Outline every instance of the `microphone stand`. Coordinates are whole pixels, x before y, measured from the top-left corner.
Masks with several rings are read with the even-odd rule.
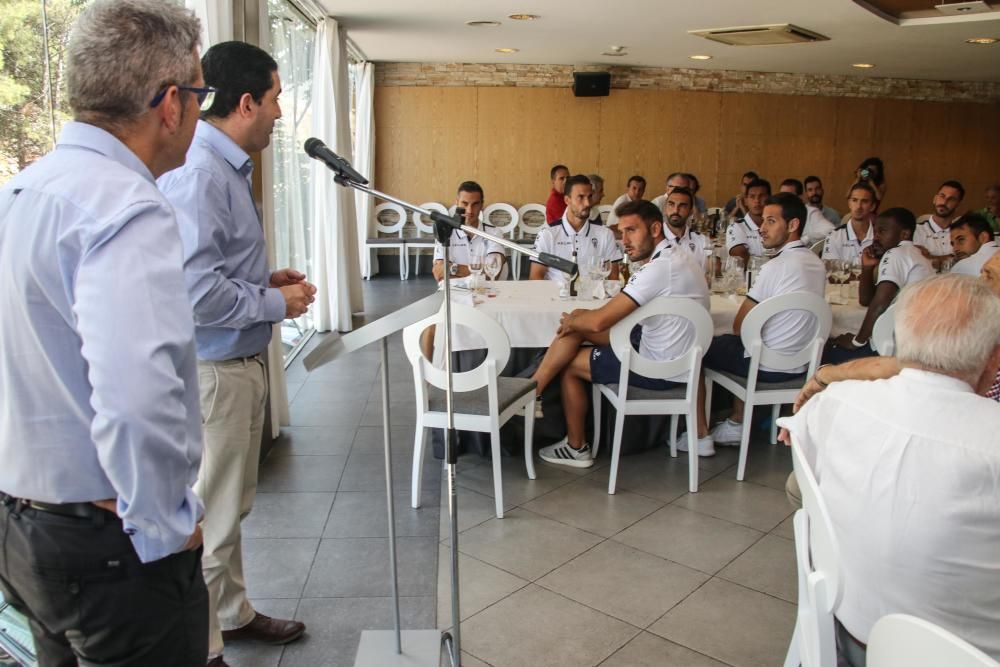
[[[459,600],[458,539],[456,474],[457,454],[454,418],[452,366],[452,321],[450,276],[446,273],[444,281],[444,300],[445,326],[443,339],[446,382],[446,404],[447,426],[444,440],[449,499],[448,504],[451,544],[451,601],[452,631],[443,633],[440,640],[448,652],[452,667],[460,667],[461,643]],[[445,267],[450,267],[450,243],[452,231],[459,228],[468,234],[484,238],[573,276],[577,271],[576,264],[560,257],[522,246],[509,240],[491,235],[475,227],[463,224],[461,215],[452,216],[423,208],[374,189],[363,178],[360,182],[352,168],[324,162],[334,173],[335,183],[396,204],[406,209],[428,217],[433,221],[436,239],[443,246]],[[392,473],[389,447],[388,388],[385,366],[388,362],[386,339],[383,338],[383,398],[385,402],[383,419],[385,431],[390,547],[392,586],[395,605],[395,628],[396,654],[401,656],[400,622],[394,513],[392,494]]]

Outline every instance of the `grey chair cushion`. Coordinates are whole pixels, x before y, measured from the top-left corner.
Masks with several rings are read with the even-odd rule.
[[[686,397],[686,386],[683,386],[665,390],[654,390],[630,386],[626,396],[627,400],[659,400],[682,399]],[[615,393],[619,392],[619,383],[605,385]]]
[[[537,384],[534,380],[523,378],[498,377],[498,400],[500,413],[504,411],[527,393],[534,392]],[[479,415],[489,415],[488,391],[486,387],[469,392],[454,392],[454,408],[456,413]],[[429,390],[429,410],[437,412],[445,412],[445,391],[431,386]]]
[[[764,382],[758,381],[756,385],[756,391],[784,390],[801,389],[804,385],[807,379],[805,374],[792,379],[779,382]],[[715,371],[744,387],[747,387],[747,378],[726,372],[722,371]]]
[[[405,244],[408,240],[397,237],[374,237],[366,239],[366,243],[370,245],[383,245],[381,244],[390,245]]]
[[[535,243],[535,238],[518,238],[513,241],[519,245],[529,246],[533,246]]]

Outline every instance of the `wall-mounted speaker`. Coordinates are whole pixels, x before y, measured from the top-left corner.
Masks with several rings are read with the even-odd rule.
[[[608,96],[610,91],[611,77],[610,72],[574,72],[573,92],[576,97],[591,97]]]

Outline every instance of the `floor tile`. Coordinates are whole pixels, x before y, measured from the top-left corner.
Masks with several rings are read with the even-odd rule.
[[[285,646],[270,646],[250,641],[237,641],[227,643],[224,648],[224,656],[227,663],[234,667],[278,667]],[[259,612],[275,618],[286,619],[293,619],[300,600],[296,599],[257,599],[251,600],[254,609]]]
[[[359,424],[365,403],[354,403],[323,405],[294,402],[290,407],[290,424],[294,426],[328,426],[355,429]]]
[[[787,501],[784,492],[749,482],[739,482],[727,475],[722,475],[705,483],[696,494],[689,494],[678,499],[672,504],[766,532],[771,530],[792,513],[793,509]]]
[[[792,603],[797,603],[797,568],[794,542],[775,535],[767,535],[719,572],[717,576],[752,589],[780,598]]]
[[[708,575],[613,541],[608,541],[598,545],[538,580],[538,584],[588,606],[638,627],[646,627],[708,580]]]
[[[678,458],[672,459],[664,450],[652,450],[642,453],[621,458],[616,489],[630,491],[665,502],[670,502],[688,493],[688,462],[685,454],[679,453]],[[716,473],[700,470],[699,483],[703,484]],[[607,472],[603,474],[595,473],[594,479],[602,479],[607,484]]]
[[[384,442],[381,424],[377,426],[364,426],[357,429],[353,442],[354,451],[361,453],[384,453]],[[413,426],[397,426],[390,429],[391,442],[393,457],[399,456],[407,458],[412,456],[414,437]]]
[[[460,605],[462,621],[466,619],[528,584],[528,582],[472,557],[459,553]],[[452,628],[451,613],[451,549],[441,545],[438,558],[437,625],[441,628]]]
[[[414,405],[412,401],[405,402],[390,402],[390,425],[395,426],[413,426],[416,422],[416,414]],[[381,426],[383,422],[381,402],[380,400],[370,400],[365,406],[359,422],[361,426]]]
[[[726,667],[725,664],[706,656],[647,632],[643,632],[620,649],[605,661],[600,663],[601,667]]]
[[[536,466],[536,480],[528,479],[523,457],[501,457],[501,479],[503,486],[503,498],[505,508],[520,505],[573,481],[576,477],[564,471],[550,467]],[[494,487],[492,462],[460,472],[457,476],[457,484],[489,496],[494,497]]]
[[[460,533],[495,517],[495,504],[493,498],[476,492],[456,484],[458,528]],[[443,481],[440,487],[441,499],[439,529],[439,536],[442,540],[450,536],[450,527],[448,511],[447,483]]]
[[[305,623],[308,629],[305,638],[286,647],[281,662],[281,667],[353,667],[361,633],[365,630],[385,630],[393,628],[392,600],[388,598],[324,598],[316,599],[304,598],[299,605],[296,619]],[[401,601],[401,626],[405,629],[432,629],[434,625],[434,597],[403,597]]]
[[[338,492],[322,536],[327,538],[348,537],[389,537],[385,490],[368,492]],[[394,499],[394,509],[397,536],[414,536],[437,537],[439,528],[439,504],[433,490],[428,489],[426,501],[420,509],[411,509],[409,495],[406,491],[396,492]]]
[[[634,637],[638,629],[537,586],[530,585],[463,622],[463,645],[473,654],[495,667],[551,667],[571,665],[596,665]]]
[[[754,482],[784,492],[786,479],[792,470],[791,449],[783,444],[773,445],[765,442],[749,450],[744,481]],[[736,472],[738,466],[734,465],[724,473],[735,479]]]
[[[607,537],[612,536],[663,506],[663,502],[623,490],[618,491],[613,495],[608,495],[605,480],[588,477],[563,486],[523,505],[527,509],[575,527]]]
[[[385,538],[340,538],[322,540],[305,587],[304,597],[370,597],[391,596],[391,589],[389,540]],[[401,596],[435,596],[437,588],[437,564],[438,542],[435,538],[401,537],[397,539],[397,561],[399,590]]]
[[[674,506],[669,504],[611,539],[709,574],[715,573],[748,548],[763,535],[759,531]]]
[[[488,664],[476,658],[464,650],[462,650],[460,659],[461,663],[461,667],[491,667]],[[440,667],[451,667],[450,657],[446,653],[442,653],[440,664]]]
[[[282,427],[280,437],[276,440],[269,456],[310,455],[348,455],[351,450],[354,432],[349,429],[341,429],[324,426],[304,427],[287,427]]]
[[[245,538],[300,538],[321,537],[334,497],[334,493],[305,493],[287,492],[285,493],[258,493],[254,501],[254,506],[249,516],[243,521],[242,529]]]
[[[261,470],[257,491],[263,493],[274,492],[336,492],[348,457],[332,455],[329,456],[270,456]]]
[[[347,462],[338,491],[385,491],[385,461],[383,452],[372,450],[353,450]],[[392,460],[393,482],[394,488],[409,495],[412,478],[412,455],[395,455]],[[441,463],[428,454],[423,461],[421,485],[423,489],[434,489],[440,484]]]
[[[506,513],[504,519],[491,519],[462,533],[459,539],[460,551],[527,580],[534,580],[602,541],[599,537],[522,509],[516,509]]]
[[[277,539],[263,538],[251,539],[243,538],[244,571],[249,598],[296,598],[300,597],[319,544],[319,539],[305,539],[287,538]]]
[[[794,509],[793,514],[784,520],[770,532],[773,534],[794,541],[795,537],[794,532]]]
[[[713,579],[647,629],[653,633],[733,665],[752,667],[772,667],[783,663],[795,622],[795,606],[767,595],[718,579]]]

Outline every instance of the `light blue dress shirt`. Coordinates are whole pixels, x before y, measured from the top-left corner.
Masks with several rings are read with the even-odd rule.
[[[93,125],[71,122],[64,127],[55,150],[13,178],[0,192],[0,401],[0,490],[15,497],[53,503],[84,502],[116,497],[119,514],[141,560],[148,563],[180,550],[204,509],[192,489],[203,450],[192,311],[184,290],[181,245],[173,211],[157,188],[150,170],[120,140]]]
[[[286,310],[284,298],[279,289],[271,288],[265,240],[251,190],[252,162],[248,154],[223,132],[204,120],[199,122],[184,166],[161,176],[159,186],[176,210],[184,251],[185,280],[194,310],[198,356],[201,360],[219,361],[263,353],[271,337],[273,323],[283,320]]]

